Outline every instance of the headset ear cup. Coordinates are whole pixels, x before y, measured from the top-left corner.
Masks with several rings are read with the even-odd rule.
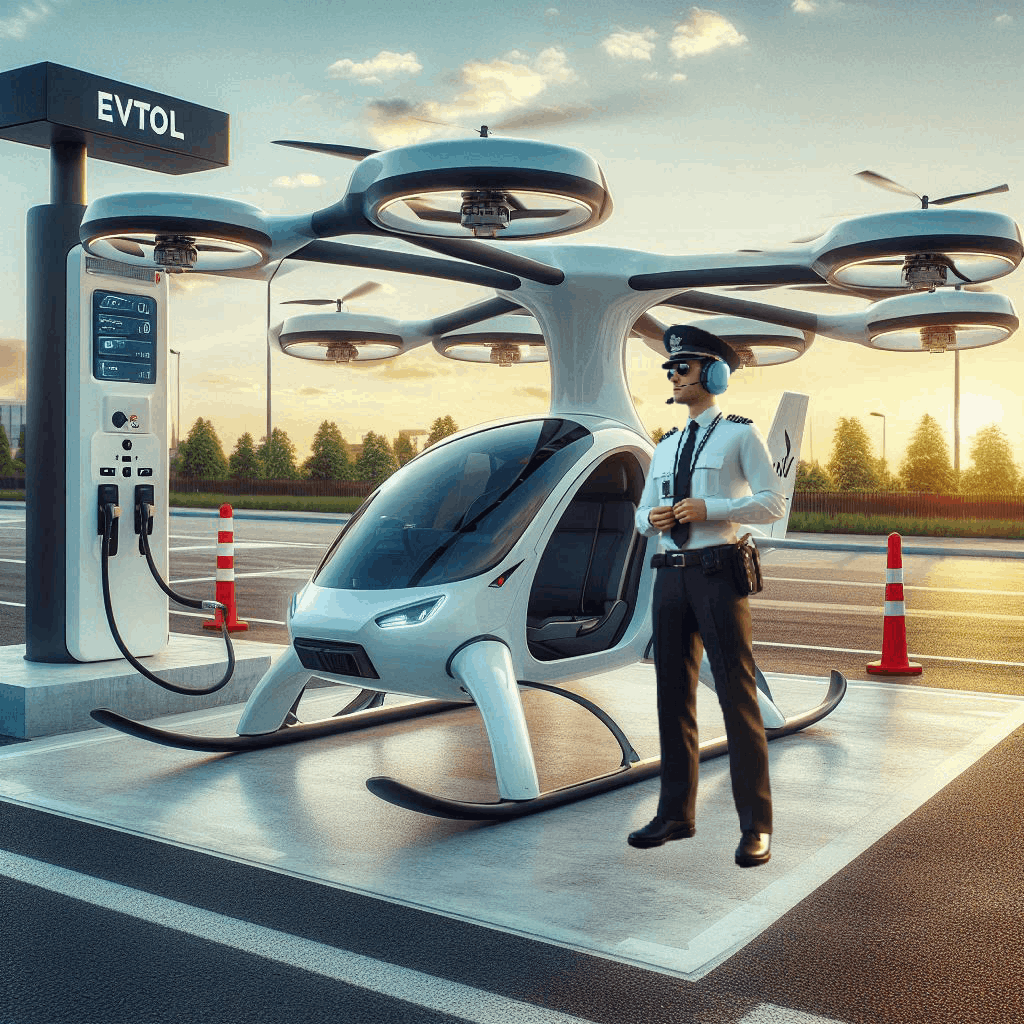
[[[727,391],[730,375],[729,365],[724,362],[716,360],[704,363],[701,373],[700,382],[711,395],[719,395]]]

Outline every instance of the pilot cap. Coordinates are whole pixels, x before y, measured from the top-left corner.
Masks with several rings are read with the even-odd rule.
[[[717,359],[727,364],[732,373],[741,367],[740,357],[733,348],[717,336],[692,325],[679,325],[670,327],[664,332],[663,341],[670,360],[662,365],[663,370],[673,369],[677,364],[696,357]]]

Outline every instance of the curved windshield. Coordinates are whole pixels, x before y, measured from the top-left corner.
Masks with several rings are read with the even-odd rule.
[[[369,590],[433,586],[473,577],[496,566],[520,537],[558,481],[594,442],[590,431],[576,422],[552,418],[496,426],[428,449],[390,479],[347,526],[312,580],[317,586],[334,589]]]

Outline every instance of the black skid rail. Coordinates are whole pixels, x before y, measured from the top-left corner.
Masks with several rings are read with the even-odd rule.
[[[455,709],[473,707],[472,703],[432,700],[403,705],[357,712],[353,714],[315,722],[287,725],[271,733],[252,735],[238,735],[223,737],[206,737],[174,732],[141,723],[104,708],[91,711],[90,716],[101,724],[135,737],[171,747],[202,752],[229,753],[263,749],[295,742],[351,732],[374,726],[421,717]]]
[[[424,793],[389,777],[374,777],[366,781],[367,788],[378,797],[407,809],[439,817],[462,820],[507,820],[533,814],[654,777],[659,774],[661,758],[649,758],[607,774],[578,783],[545,792],[534,798],[520,801],[506,800],[490,803],[455,800]],[[766,736],[770,740],[793,734],[823,719],[835,709],[845,696],[848,681],[837,671],[832,671],[828,690],[822,702],[808,711],[787,719],[783,726],[766,730]],[[722,737],[699,744],[700,760],[706,760],[720,756],[727,751],[727,740]]]

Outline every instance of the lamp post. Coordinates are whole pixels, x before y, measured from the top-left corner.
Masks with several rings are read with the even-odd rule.
[[[177,451],[180,441],[180,424],[181,420],[180,397],[180,351],[171,348],[168,352],[177,357],[176,364],[177,398],[176,427],[172,432],[173,448]]]
[[[885,452],[886,443],[885,439],[886,435],[886,416],[882,413],[872,411],[870,415],[882,418],[883,422],[882,449],[882,462],[887,470]]]

